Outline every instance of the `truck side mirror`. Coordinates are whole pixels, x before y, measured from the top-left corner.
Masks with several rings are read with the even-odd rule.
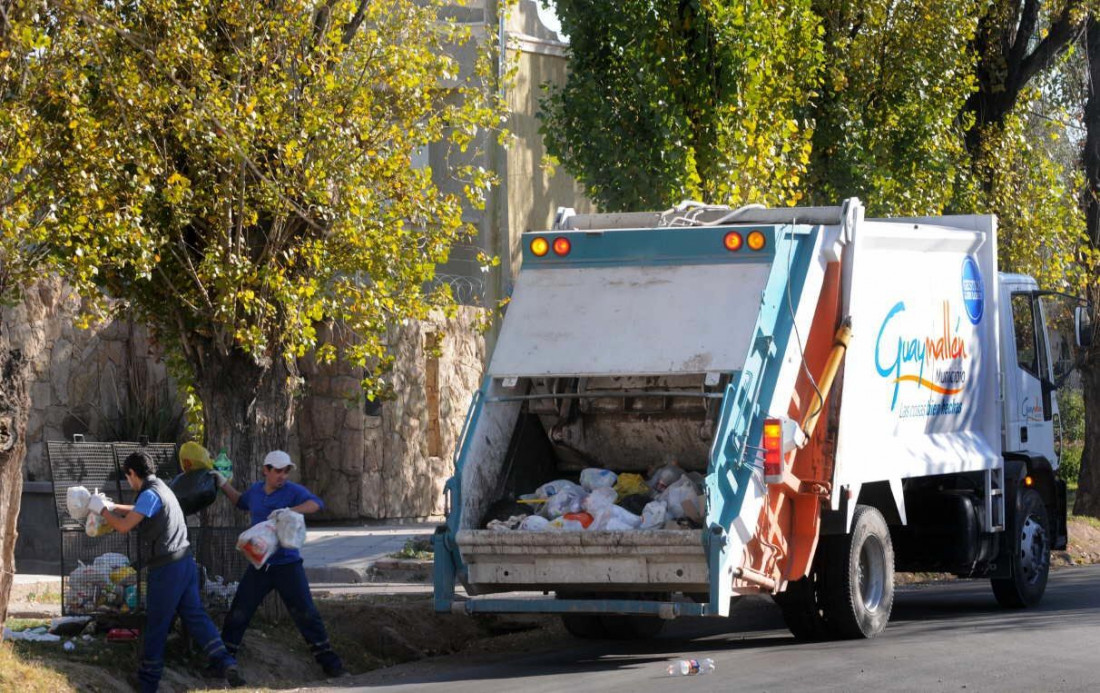
[[[1074,315],[1074,319],[1075,335],[1077,346],[1084,348],[1091,348],[1093,327],[1092,326],[1091,305],[1075,306]]]

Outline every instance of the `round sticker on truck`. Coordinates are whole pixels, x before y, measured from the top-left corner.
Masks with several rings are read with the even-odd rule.
[[[971,323],[977,325],[981,320],[984,310],[984,287],[980,270],[977,263],[973,257],[968,256],[964,261],[962,269],[962,280],[961,285],[964,308]]]

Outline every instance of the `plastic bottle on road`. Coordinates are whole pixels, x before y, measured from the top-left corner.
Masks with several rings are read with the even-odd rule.
[[[686,676],[711,673],[715,670],[716,666],[713,658],[705,658],[701,660],[692,659],[680,660],[669,664],[667,671],[669,676]]]

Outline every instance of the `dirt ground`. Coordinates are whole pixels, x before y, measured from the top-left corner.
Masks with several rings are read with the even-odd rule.
[[[489,616],[473,618],[434,613],[428,597],[372,597],[320,598],[318,602],[335,647],[353,674],[432,656],[462,652],[499,653],[524,651],[564,632],[556,618],[545,616]],[[131,690],[126,676],[137,666],[137,648],[134,643],[108,644],[100,634],[88,641],[77,639],[75,652],[65,653],[57,643],[17,643],[18,656],[66,676],[73,690],[99,692]],[[288,619],[277,622],[259,622],[248,633],[239,658],[249,689],[277,690],[295,688],[325,679],[321,671],[308,654],[305,645]],[[184,638],[176,636],[169,642],[168,663],[161,690],[177,692],[220,688],[220,682],[201,678],[202,658],[189,652]],[[1054,554],[1054,569],[1070,565],[1100,562],[1100,523],[1072,519],[1069,529],[1070,543],[1068,550]],[[939,577],[899,575],[903,582]]]

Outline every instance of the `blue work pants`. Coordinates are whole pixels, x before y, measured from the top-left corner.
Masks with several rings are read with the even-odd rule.
[[[331,647],[325,627],[313,601],[301,560],[292,563],[277,565],[267,565],[260,569],[249,566],[240,581],[222,630],[222,638],[228,651],[235,654],[239,649],[245,632],[253,615],[264,599],[273,589],[277,591],[315,659],[327,672],[342,668],[341,660]]]
[[[198,588],[198,573],[193,557],[188,555],[171,563],[147,570],[146,618],[143,655],[138,674],[142,693],[151,693],[157,690],[164,667],[164,648],[174,615],[178,613],[192,639],[199,645],[215,667],[221,671],[237,662],[226,649],[215,626],[201,604]]]

